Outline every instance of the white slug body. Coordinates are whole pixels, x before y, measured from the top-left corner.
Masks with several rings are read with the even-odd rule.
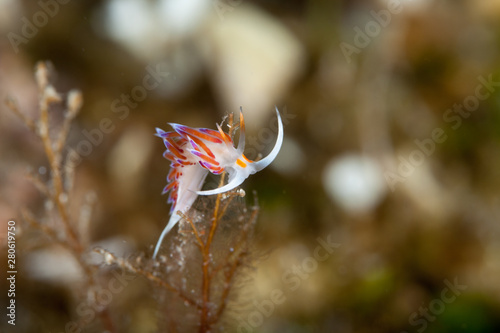
[[[169,123],[175,131],[167,132],[157,128],[156,135],[162,138],[167,149],[163,156],[171,162],[171,168],[167,178],[167,184],[161,194],[169,193],[168,202],[172,204],[170,220],[164,229],[158,241],[152,258],[155,259],[164,237],[177,223],[181,217],[177,212],[186,213],[194,202],[198,195],[210,195],[222,193],[233,189],[240,185],[250,175],[262,170],[272,162],[279,152],[283,139],[283,126],[279,112],[276,107],[278,122],[278,136],[274,147],[269,155],[258,161],[250,161],[243,153],[245,142],[245,126],[242,112],[240,112],[240,134],[238,147],[234,147],[231,137],[217,125],[219,131],[203,128],[194,128],[173,123]],[[201,191],[203,183],[209,171],[214,174],[229,173],[228,183],[222,187],[211,190]]]

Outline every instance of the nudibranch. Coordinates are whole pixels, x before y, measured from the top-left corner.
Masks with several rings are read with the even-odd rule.
[[[167,184],[163,190],[162,194],[169,192],[168,203],[172,204],[170,212],[171,216],[158,241],[154,250],[153,259],[156,257],[163,239],[182,217],[177,212],[185,214],[194,202],[198,195],[211,195],[223,193],[231,190],[242,184],[245,179],[268,166],[279,153],[283,140],[283,126],[279,112],[276,107],[278,122],[278,133],[275,145],[271,152],[264,158],[257,161],[251,161],[244,155],[245,139],[245,128],[243,114],[240,110],[239,125],[239,137],[238,146],[234,147],[233,141],[229,134],[223,131],[219,123],[216,130],[201,128],[195,128],[173,123],[168,124],[175,130],[168,133],[157,127],[155,135],[163,139],[166,149],[163,156],[171,162],[169,172],[167,176]],[[226,171],[229,176],[228,183],[222,187],[210,190],[200,191],[208,172],[218,175]]]

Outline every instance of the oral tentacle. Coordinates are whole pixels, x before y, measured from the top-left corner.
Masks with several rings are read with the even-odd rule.
[[[276,111],[278,120],[278,136],[274,147],[270,153],[264,158],[258,161],[254,162],[253,163],[254,172],[258,172],[266,167],[275,159],[279,152],[281,148],[283,140],[284,135],[283,132],[283,126],[280,114],[277,108],[276,107]]]

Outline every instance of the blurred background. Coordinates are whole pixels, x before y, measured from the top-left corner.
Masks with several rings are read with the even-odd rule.
[[[268,254],[258,261],[249,288],[249,311],[242,313],[237,332],[500,332],[500,314],[500,61],[500,2],[492,0],[334,1],[157,0],[30,1],[0,0],[0,98],[15,97],[24,112],[36,117],[38,94],[32,71],[37,60],[50,60],[55,68],[54,85],[61,93],[77,87],[84,94],[84,107],[71,128],[69,143],[82,157],[77,167],[73,198],[92,198],[95,205],[88,238],[120,256],[151,250],[167,220],[170,208],[161,194],[169,164],[162,156],[164,144],[153,136],[155,126],[169,131],[168,122],[211,128],[226,115],[243,107],[247,129],[247,155],[252,159],[271,150],[277,134],[274,105],[280,109],[286,131],[282,151],[270,167],[250,177],[243,185],[251,204],[256,189],[260,207],[255,248]],[[18,325],[28,320],[42,331],[62,331],[77,307],[67,291],[79,277],[68,257],[24,228],[18,239]],[[29,168],[47,179],[47,163],[40,143],[2,103],[0,109],[0,217],[2,242],[10,219],[19,220],[20,207],[28,207],[36,213],[45,209],[43,199],[24,175]],[[138,281],[114,299],[128,316],[127,332],[154,332],[148,289]],[[0,298],[7,303],[5,278]]]

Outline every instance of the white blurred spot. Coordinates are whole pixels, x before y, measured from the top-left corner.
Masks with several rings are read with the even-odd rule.
[[[133,192],[137,189],[146,173],[147,163],[152,152],[153,137],[148,129],[142,126],[137,126],[124,133],[115,147],[108,156],[107,164],[115,187],[120,195],[122,199],[133,197]]]
[[[105,28],[110,36],[120,42],[132,48],[140,46],[136,44],[144,45],[151,37],[155,35],[155,26],[156,20],[152,20],[153,11],[149,2],[140,0],[111,0],[106,3],[105,11],[105,16],[102,20],[106,23]]]
[[[333,201],[337,203],[346,210],[350,212],[364,212],[372,210],[383,198],[386,192],[386,187],[382,171],[377,162],[370,158],[365,156],[351,154],[330,160],[323,173],[323,181],[325,189]]]
[[[304,60],[304,50],[298,39],[277,19],[250,5],[244,3],[233,10],[221,24],[218,18],[213,18],[218,22],[213,24],[213,29],[207,36],[212,48],[211,53],[207,54],[207,63],[210,63],[216,89],[221,99],[224,110],[236,110],[242,105],[245,110],[245,118],[249,127],[263,127],[263,123],[269,118],[276,102],[283,96],[303,68]]]
[[[81,268],[76,261],[74,257],[65,250],[59,247],[53,247],[55,248],[42,249],[35,251],[29,253],[25,259],[23,270],[35,279],[40,280],[48,281],[56,283],[65,283],[70,284],[78,281],[83,278]]]
[[[149,1],[139,0],[109,0],[105,4],[100,14],[95,21],[97,33],[103,30],[106,34],[123,45],[137,57],[149,61],[165,56],[165,46],[169,41],[182,39],[197,30],[207,17],[211,9],[210,0],[194,0],[190,1],[174,0]]]
[[[192,0],[188,1],[184,0],[161,0],[158,5],[161,21],[166,30],[177,35],[181,35],[188,34],[196,30],[202,22],[204,22],[206,16],[211,8],[211,2],[206,0]]]
[[[281,173],[290,175],[294,175],[299,173],[303,171],[305,166],[305,156],[300,146],[294,139],[287,137],[283,142],[281,149],[278,155],[275,160],[270,164],[271,168]]]

